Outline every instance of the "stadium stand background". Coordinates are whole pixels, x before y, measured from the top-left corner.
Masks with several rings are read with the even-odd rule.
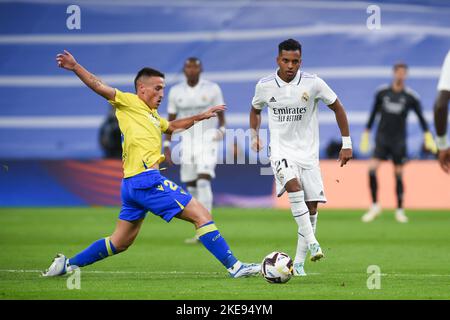
[[[169,86],[182,79],[181,69],[185,57],[197,56],[204,62],[204,78],[216,81],[221,85],[228,108],[227,128],[248,128],[248,112],[257,80],[274,71],[278,42],[289,37],[299,39],[303,46],[303,70],[317,74],[328,82],[337,93],[348,112],[354,146],[359,146],[359,138],[368,117],[376,88],[390,81],[392,64],[400,60],[410,65],[410,78],[407,84],[420,94],[428,124],[432,125],[432,110],[440,68],[444,57],[450,46],[450,1],[375,1],[369,2],[317,1],[120,1],[42,1],[0,1],[0,157],[3,166],[0,188],[3,194],[0,205],[16,205],[24,203],[23,195],[14,202],[13,186],[24,181],[48,182],[48,199],[33,195],[36,190],[30,186],[29,204],[81,204],[92,203],[59,189],[61,181],[54,182],[49,175],[48,162],[36,162],[35,159],[56,160],[89,160],[101,158],[102,154],[98,139],[99,129],[109,110],[108,103],[85,88],[75,76],[56,67],[54,56],[64,49],[71,51],[79,62],[112,86],[131,91],[134,75],[142,66],[151,66],[166,72]],[[320,110],[321,157],[325,157],[328,144],[340,136],[333,113],[321,103]],[[415,115],[410,114],[408,147],[411,158],[420,158],[422,135]],[[66,7],[75,3],[81,7],[81,30],[68,30],[66,26]],[[381,7],[381,30],[369,30],[365,23],[370,14],[366,10],[371,3]],[[216,180],[215,190],[228,190],[231,182]],[[271,192],[271,186],[254,192],[262,195]],[[160,106],[160,114],[166,114],[167,101]],[[56,163],[52,172],[68,169]],[[31,181],[26,171],[34,173]],[[256,156],[250,151],[246,150],[251,158]]]

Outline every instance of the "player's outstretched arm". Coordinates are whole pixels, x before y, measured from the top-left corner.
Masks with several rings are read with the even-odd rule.
[[[166,138],[163,145],[164,146],[164,150],[165,160],[169,166],[173,165],[174,164],[171,157],[171,153],[170,144],[171,146],[172,133],[167,133],[167,130],[166,132]],[[175,113],[169,113],[168,115],[168,119],[169,123],[175,120],[177,116]]]
[[[196,122],[205,120],[214,117],[216,117],[219,112],[223,112],[226,108],[225,105],[218,105],[220,106],[209,107],[205,112],[189,117],[174,120],[169,122],[169,126],[165,133],[170,134],[178,130],[185,130],[193,126]]]
[[[225,113],[223,112],[218,112],[217,115],[219,128],[218,128],[216,136],[214,137],[214,141],[219,141],[223,139],[225,134]]]
[[[425,149],[429,151],[434,154],[437,153],[437,148],[432,134],[429,130],[428,124],[427,123],[424,117],[421,104],[419,99],[415,98],[412,107],[417,116],[419,120],[419,122],[424,133],[424,143]]]
[[[365,154],[369,152],[370,148],[370,131],[372,127],[378,112],[380,111],[382,104],[382,100],[379,92],[378,92],[375,97],[375,101],[372,108],[366,127],[362,134],[360,142],[360,149],[361,153]]]
[[[77,75],[80,79],[84,83],[95,92],[103,97],[108,100],[114,100],[115,96],[115,89],[105,84],[98,78],[94,75],[88,71],[82,66],[78,64],[74,57],[66,50],[64,50],[64,53],[61,53],[56,56],[56,60],[58,64],[58,66],[67,70],[72,71]]]
[[[251,134],[251,147],[255,152],[259,152],[263,147],[263,144],[259,136],[259,131],[261,123],[261,110],[257,109],[252,106],[251,109],[249,118]]]
[[[341,167],[345,165],[352,157],[352,146],[350,137],[349,128],[348,122],[345,110],[338,98],[334,103],[327,106],[335,112],[335,116],[341,133],[343,144],[342,148],[339,154],[339,161]]]

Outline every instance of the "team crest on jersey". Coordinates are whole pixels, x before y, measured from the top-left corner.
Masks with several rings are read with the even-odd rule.
[[[160,121],[156,116],[151,113],[149,113],[149,118],[152,123],[158,128],[160,128]]]
[[[303,100],[301,101],[308,102],[309,98],[309,96],[307,92],[304,92],[301,99]]]

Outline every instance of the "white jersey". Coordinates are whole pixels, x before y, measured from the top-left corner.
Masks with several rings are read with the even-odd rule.
[[[295,161],[303,168],[311,168],[318,165],[319,155],[319,128],[317,114],[318,103],[320,99],[328,106],[336,101],[337,96],[321,78],[305,72],[298,71],[294,79],[289,83],[284,82],[276,73],[261,79],[256,86],[255,93],[252,102],[253,108],[262,109],[267,106],[268,110],[270,138],[269,154],[271,160],[288,159]]]
[[[447,54],[442,67],[441,72],[441,73],[437,89],[438,89],[438,91],[444,90],[446,91],[450,91],[450,50]]]
[[[189,117],[203,112],[210,107],[224,104],[223,96],[220,88],[217,83],[201,79],[194,88],[189,86],[186,81],[177,84],[172,87],[169,92],[168,111],[169,114],[176,114],[178,119],[179,118]],[[200,143],[206,140],[210,141],[213,137],[214,131],[217,127],[217,118],[214,117],[207,120],[201,121],[182,133],[182,139],[186,140],[186,135],[190,135],[191,140]],[[205,135],[206,131],[210,134]]]

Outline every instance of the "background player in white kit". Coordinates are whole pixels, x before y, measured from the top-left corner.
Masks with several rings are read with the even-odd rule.
[[[217,142],[223,138],[225,131],[225,121],[224,112],[219,112],[217,118],[198,123],[189,129],[181,133],[180,180],[187,185],[188,191],[204,205],[208,211],[212,214],[213,195],[211,187],[211,179],[215,177],[215,168],[217,161]],[[201,62],[198,58],[192,57],[185,60],[183,71],[187,80],[173,86],[169,92],[168,105],[168,120],[171,121],[179,117],[181,118],[197,114],[214,105],[225,105],[219,84],[199,78],[203,68]],[[168,162],[172,164],[170,145],[171,135],[167,135],[164,145],[164,152]],[[198,243],[199,239],[195,237],[186,239],[186,243]]]
[[[306,275],[304,268],[304,262],[309,249],[311,261],[316,261],[323,257],[323,253],[314,234],[317,222],[317,210],[318,202],[326,202],[319,164],[319,131],[317,115],[318,103],[320,99],[334,112],[342,137],[343,145],[339,155],[339,159],[341,167],[347,163],[352,157],[352,146],[347,118],[344,108],[335,94],[322,79],[316,76],[299,70],[301,62],[301,44],[292,38],[279,43],[277,62],[279,69],[272,74],[260,80],[256,86],[250,113],[250,125],[252,133],[252,148],[256,151],[262,150],[262,143],[259,137],[259,131],[261,120],[261,112],[264,107],[268,107],[270,139],[269,154],[276,181],[278,197],[287,190],[293,216],[298,225],[298,239],[296,255],[294,262],[294,274],[298,276]]]
[[[450,173],[450,148],[447,137],[448,107],[450,99],[450,51],[448,51],[442,67],[441,73],[437,89],[438,93],[435,104],[434,111],[434,120],[437,137],[436,142],[438,149],[438,160],[441,167],[446,173]]]

